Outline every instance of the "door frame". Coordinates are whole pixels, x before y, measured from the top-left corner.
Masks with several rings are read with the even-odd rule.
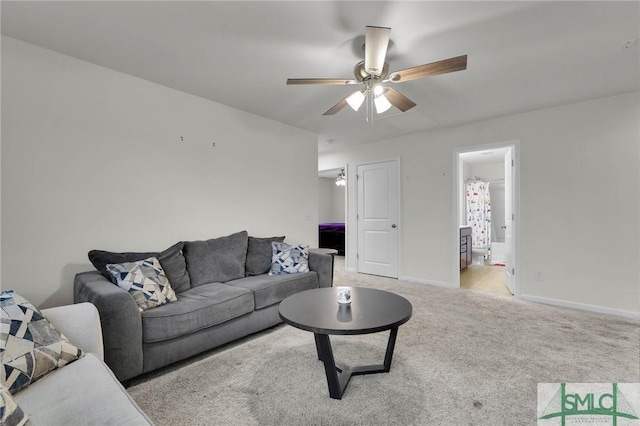
[[[359,253],[359,232],[360,222],[357,216],[359,209],[358,201],[359,199],[359,190],[358,181],[359,177],[357,174],[360,166],[390,162],[396,162],[397,178],[397,186],[396,190],[397,202],[397,224],[398,228],[396,254],[397,253],[397,279],[402,276],[402,265],[401,261],[402,257],[402,236],[403,232],[402,223],[402,211],[401,178],[402,174],[401,169],[401,157],[393,157],[391,158],[359,162],[355,162],[353,170],[354,176],[354,205],[355,209],[354,214],[356,218],[355,251],[356,255]],[[355,271],[359,273],[357,256],[355,259]]]
[[[514,162],[513,179],[513,190],[512,211],[514,215],[513,234],[513,252],[515,274],[514,275],[514,295],[517,299],[521,297],[521,281],[522,269],[520,259],[520,226],[522,219],[520,209],[520,140],[511,140],[509,141],[478,145],[460,147],[454,150],[454,156],[453,178],[454,182],[453,201],[455,216],[453,223],[454,227],[452,231],[453,236],[451,241],[459,241],[460,217],[461,202],[460,201],[460,190],[462,183],[460,173],[460,154],[469,152],[482,151],[503,148],[511,148]],[[455,248],[452,258],[453,270],[453,287],[460,288],[460,259],[459,244],[454,244]]]

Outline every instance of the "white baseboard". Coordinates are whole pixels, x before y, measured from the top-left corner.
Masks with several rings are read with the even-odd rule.
[[[640,320],[640,312],[628,311],[604,307],[600,306],[567,301],[527,295],[520,295],[521,300],[544,304],[593,312],[598,313],[620,316],[637,320]]]
[[[354,268],[345,268],[345,270],[346,272],[357,273],[357,270]]]
[[[620,316],[636,320],[640,320],[640,312],[636,312],[610,308],[600,306],[581,303],[541,297],[537,296],[524,295],[520,295],[519,299],[526,301],[543,304],[592,312]],[[399,280],[447,288],[458,288],[451,283],[431,280],[427,280],[408,276],[399,276],[398,279]],[[348,268],[347,272],[358,272],[354,269]]]
[[[457,288],[452,283],[421,279],[407,276],[399,276],[398,279],[402,281],[407,281],[422,284],[432,285],[435,286],[449,288]]]

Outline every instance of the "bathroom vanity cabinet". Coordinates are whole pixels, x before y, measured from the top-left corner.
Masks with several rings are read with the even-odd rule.
[[[460,270],[464,269],[472,263],[472,239],[471,235],[472,233],[471,227],[460,227]]]

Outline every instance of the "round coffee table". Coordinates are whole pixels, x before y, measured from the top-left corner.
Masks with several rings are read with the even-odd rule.
[[[281,319],[294,327],[314,333],[318,357],[324,364],[329,390],[329,397],[340,400],[351,376],[389,372],[394,350],[398,327],[408,321],[412,314],[412,305],[405,298],[390,292],[375,289],[352,287],[352,300],[350,304],[338,304],[337,299],[338,287],[307,290],[288,297],[280,303],[279,312]],[[383,364],[351,367],[335,361],[330,342],[329,335],[353,335],[375,333],[388,330],[390,332]]]

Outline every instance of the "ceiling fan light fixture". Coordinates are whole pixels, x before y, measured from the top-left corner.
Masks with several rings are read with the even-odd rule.
[[[384,95],[385,94],[380,94],[374,98],[374,101],[377,114],[381,114],[387,111],[392,105],[389,101]]]
[[[358,111],[358,110],[364,101],[365,97],[364,90],[354,92],[346,98],[346,100],[349,105],[354,111]]]
[[[416,106],[414,102],[391,86],[392,84],[430,77],[467,69],[467,54],[460,56],[416,66],[389,73],[389,65],[385,60],[390,41],[390,28],[385,27],[367,26],[365,30],[365,41],[364,45],[365,59],[355,64],[353,71],[355,79],[351,80],[340,78],[305,78],[287,79],[287,85],[315,84],[332,85],[352,85],[361,84],[365,87],[359,91],[350,93],[322,115],[332,117],[348,105],[356,112],[366,101],[366,121],[373,124],[375,114],[381,114],[394,106],[403,113]],[[385,87],[382,83],[392,83]]]
[[[335,182],[335,184],[338,186],[346,186],[346,176],[344,172],[344,170],[343,168],[339,174]]]

